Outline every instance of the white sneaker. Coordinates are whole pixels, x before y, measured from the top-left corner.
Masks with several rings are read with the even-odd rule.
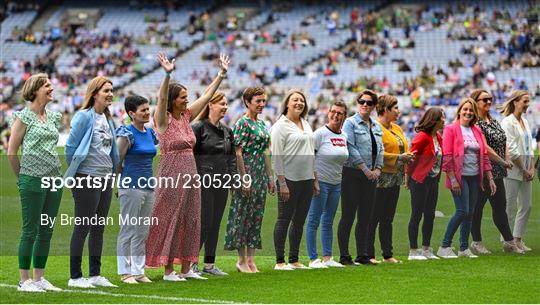
[[[82,278],[74,279],[70,279],[68,282],[68,287],[79,288],[97,288],[92,284],[90,283],[88,279],[81,277]]]
[[[474,258],[478,258],[478,256],[472,253],[470,249],[467,249],[463,251],[458,251],[458,257],[463,257]]]
[[[178,282],[181,281],[186,281],[186,279],[178,276],[175,271],[172,271],[171,273],[167,275],[163,275],[163,280],[168,281]]]
[[[491,254],[491,251],[490,251],[485,247],[481,241],[478,242],[472,241],[470,249],[473,253],[483,255]]]
[[[452,248],[450,247],[441,247],[443,246],[439,247],[437,254],[437,256],[444,258],[457,258],[458,256],[454,253]]]
[[[335,259],[331,258],[329,260],[321,262],[327,267],[333,267],[340,268],[344,268],[345,266],[338,262],[337,262],[333,260]]]
[[[422,255],[428,259],[440,259],[440,258],[436,256],[433,252],[433,250],[430,246],[427,250],[425,249],[422,250]]]
[[[289,264],[290,267],[294,269],[313,269],[309,267],[302,264],[298,262],[299,263],[293,264]]]
[[[524,242],[522,241],[518,241],[520,242],[515,242],[517,247],[526,252],[531,251],[532,251],[532,249],[526,246]]]
[[[62,291],[62,289],[54,286],[47,280],[43,277],[41,277],[40,281],[36,281],[35,284],[36,285],[42,289],[48,291]]]
[[[184,273],[179,274],[178,277],[186,279],[192,279],[203,280],[207,280],[207,278],[200,275],[196,273],[192,270],[190,269],[187,273],[183,274]]]
[[[27,280],[21,283],[20,281],[17,288],[17,291],[24,292],[38,292],[42,293],[47,291],[43,289],[38,285],[31,279],[27,279]]]
[[[274,270],[283,271],[291,271],[295,269],[293,268],[292,268],[290,264],[276,264],[274,268]]]
[[[503,251],[509,253],[525,254],[525,251],[519,248],[514,241],[509,241],[511,242],[504,241],[503,244]]]
[[[310,268],[315,269],[323,269],[328,268],[320,259],[316,259],[312,261],[310,261],[309,266]]]
[[[89,282],[94,286],[109,287],[119,287],[116,285],[111,283],[109,280],[102,276],[94,276],[89,278]]]
[[[411,249],[409,252],[408,260],[410,261],[413,260],[427,260],[428,258],[424,256],[422,250],[418,249]]]

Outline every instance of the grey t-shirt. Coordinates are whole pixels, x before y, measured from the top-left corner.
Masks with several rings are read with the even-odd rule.
[[[94,128],[90,146],[87,157],[85,159],[80,165],[77,171],[79,173],[95,176],[103,177],[112,172],[112,168],[113,166],[110,154],[112,149],[112,140],[113,142],[112,132],[109,126],[105,114],[96,114],[96,120],[94,123]]]
[[[464,163],[462,175],[465,176],[474,176],[479,174],[479,163],[480,159],[479,156],[480,146],[475,137],[471,128],[467,127],[461,126],[464,144]]]

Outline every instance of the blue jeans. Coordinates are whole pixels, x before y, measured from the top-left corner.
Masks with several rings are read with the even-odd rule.
[[[460,225],[461,225],[460,234],[460,251],[467,250],[468,246],[469,235],[471,231],[471,227],[472,219],[477,201],[479,190],[479,176],[462,176],[461,194],[457,195],[453,191],[452,194],[456,208],[455,213],[450,220],[447,227],[442,244],[443,247],[450,247],[454,235]]]
[[[310,259],[313,260],[318,258],[316,240],[317,230],[320,222],[321,227],[322,252],[323,256],[332,256],[333,228],[333,222],[337,209],[341,192],[341,183],[335,184],[335,185],[319,181],[320,191],[318,196],[313,196],[310,207],[308,217],[308,221],[306,229],[307,250]]]

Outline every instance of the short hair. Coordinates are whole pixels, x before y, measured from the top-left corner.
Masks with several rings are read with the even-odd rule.
[[[462,108],[463,108],[465,104],[470,103],[473,111],[474,116],[471,122],[470,123],[471,126],[475,124],[478,120],[478,112],[476,103],[472,98],[468,97],[464,98],[463,98],[459,104],[456,111],[456,121],[460,119],[460,112]]]
[[[129,112],[136,112],[139,106],[143,105],[144,104],[148,104],[149,102],[146,98],[138,95],[131,95],[125,98],[124,104],[125,110],[127,115],[132,119],[132,118],[129,114]]]
[[[292,89],[287,92],[287,93],[284,98],[282,104],[282,109],[281,113],[282,115],[286,115],[288,111],[288,104],[291,97],[294,93],[301,95],[304,100],[304,108],[301,114],[300,113],[300,117],[305,118],[305,117],[308,112],[308,105],[307,100],[303,92],[298,89]]]
[[[382,116],[384,114],[385,110],[389,110],[397,104],[398,102],[397,98],[395,96],[387,94],[383,94],[378,98],[378,102],[376,105],[376,111],[378,116]]]
[[[175,100],[177,99],[183,89],[187,91],[187,88],[183,85],[179,83],[174,82],[170,82],[172,83],[169,83],[168,91],[167,104],[167,110],[168,112],[172,112],[173,105]]]
[[[341,107],[345,109],[345,116],[346,116],[348,112],[348,108],[346,104],[341,100],[337,100],[339,101],[335,101],[331,104],[330,109],[334,106],[339,107]]]
[[[378,99],[377,95],[374,91],[367,89],[365,89],[362,91],[356,96],[355,101],[356,102],[358,102],[361,98],[363,95],[367,95],[371,97],[375,107],[378,103]]]
[[[444,114],[443,109],[439,107],[432,107],[428,109],[427,109],[425,113],[423,115],[415,128],[414,128],[416,132],[420,132],[422,131],[427,133],[431,133],[432,132],[434,127]]]
[[[23,86],[21,91],[23,99],[27,101],[33,102],[34,101],[36,97],[36,93],[47,81],[49,79],[47,74],[43,73],[39,73],[31,76],[26,80]]]
[[[242,96],[242,100],[243,104],[247,107],[247,103],[250,103],[252,100],[254,96],[262,95],[266,94],[265,89],[262,87],[247,87],[243,92]]]

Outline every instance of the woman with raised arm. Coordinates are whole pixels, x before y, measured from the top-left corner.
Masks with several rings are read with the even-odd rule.
[[[481,222],[483,214],[483,209],[488,199],[491,205],[492,215],[493,221],[504,239],[503,248],[504,252],[524,253],[516,245],[510,228],[506,211],[506,193],[503,178],[507,176],[507,169],[512,167],[512,162],[507,160],[508,154],[508,149],[506,143],[507,139],[503,129],[497,121],[490,116],[490,109],[493,99],[487,91],[483,90],[475,90],[470,97],[476,102],[478,110],[479,118],[477,124],[481,129],[486,139],[488,155],[491,161],[493,177],[497,188],[496,193],[492,196],[487,192],[485,187],[479,194],[478,200],[472,220],[471,233],[473,240],[471,247],[471,251],[476,254],[489,254],[491,253],[485,246],[482,241],[481,228]]]
[[[262,112],[266,104],[267,96],[263,87],[249,87],[244,90],[241,101],[246,108],[246,112],[235,124],[233,131],[235,152],[237,159],[238,174],[243,178],[244,183],[240,189],[233,192],[228,218],[224,250],[238,250],[238,260],[235,266],[239,272],[250,273],[257,273],[258,269],[255,262],[255,249],[262,249],[261,234],[261,229],[264,213],[267,190],[274,194],[275,188],[271,178],[272,174],[268,152],[270,137],[263,120],[258,117]]]
[[[528,122],[524,116],[529,106],[530,100],[528,92],[523,90],[515,90],[501,107],[501,112],[505,118],[501,121],[501,125],[506,134],[509,156],[513,163],[512,169],[508,170],[508,175],[504,180],[506,191],[506,196],[507,206],[506,210],[510,225],[514,223],[513,233],[514,241],[518,248],[524,251],[529,251],[532,249],[525,245],[522,239],[525,232],[528,220],[530,215],[532,203],[532,183],[535,173],[533,161],[534,153],[532,133]],[[515,210],[517,205],[517,214]]]
[[[31,76],[24,84],[22,90],[22,96],[25,101],[30,101],[29,105],[21,110],[14,113],[11,125],[11,134],[8,147],[8,159],[17,179],[22,210],[22,229],[19,247],[19,266],[20,280],[17,291],[28,292],[61,291],[44,278],[44,274],[50,246],[53,230],[52,226],[42,224],[40,220],[42,215],[46,215],[50,219],[54,219],[57,215],[62,195],[62,188],[54,190],[40,186],[42,177],[59,177],[61,165],[56,148],[59,137],[58,129],[61,125],[61,114],[46,109],[46,105],[53,100],[53,85],[46,74],[40,73]],[[30,274],[30,267],[32,262],[34,268],[33,281]],[[18,154],[18,149],[22,146],[20,160]]]
[[[163,279],[167,281],[184,281],[188,278],[199,279],[207,279],[190,270],[190,263],[198,261],[199,251],[201,222],[200,217],[201,202],[200,187],[193,150],[197,140],[189,123],[196,118],[212,97],[226,75],[229,63],[229,57],[221,54],[219,59],[220,71],[201,97],[188,106],[188,93],[186,87],[178,83],[170,82],[170,74],[175,69],[174,58],[170,61],[163,52],[158,54],[158,59],[165,72],[165,76],[161,84],[157,106],[154,115],[154,123],[161,145],[161,157],[158,167],[157,177],[162,183],[156,187],[155,202],[152,216],[157,218],[159,224],[150,227],[146,248],[146,264],[150,267],[165,266]],[[174,263],[182,265],[180,275],[174,271]],[[166,181],[174,180],[174,185],[167,185]]]

